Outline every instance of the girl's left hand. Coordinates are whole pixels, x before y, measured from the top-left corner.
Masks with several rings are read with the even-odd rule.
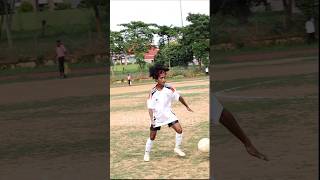
[[[189,112],[193,112],[193,110],[191,108],[187,107],[187,109]]]

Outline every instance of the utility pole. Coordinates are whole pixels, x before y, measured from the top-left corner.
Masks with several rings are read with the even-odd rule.
[[[179,0],[180,4],[180,9],[181,23],[181,27],[183,27],[183,22],[182,9],[182,0]]]

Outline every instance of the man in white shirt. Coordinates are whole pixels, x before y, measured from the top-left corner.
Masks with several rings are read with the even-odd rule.
[[[158,130],[160,130],[161,126],[166,125],[173,128],[176,132],[176,142],[174,150],[175,154],[176,153],[180,156],[185,156],[185,153],[181,150],[182,136],[182,128],[179,122],[177,117],[174,113],[171,108],[171,102],[175,100],[175,101],[179,101],[185,106],[188,111],[193,112],[189,107],[185,101],[174,88],[166,83],[166,73],[169,69],[161,65],[155,65],[149,69],[151,77],[156,80],[157,84],[151,91],[147,101],[147,105],[150,117],[150,136],[147,140],[145,148],[144,161],[150,161],[150,154],[152,146]]]
[[[315,38],[315,28],[314,21],[312,17],[308,18],[308,21],[306,21],[305,26],[305,27],[307,35],[307,43],[311,43],[314,42]]]

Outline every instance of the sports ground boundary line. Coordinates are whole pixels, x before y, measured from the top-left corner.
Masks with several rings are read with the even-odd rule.
[[[317,56],[308,56],[306,57],[289,58],[281,59],[270,60],[264,61],[266,60],[262,61],[256,62],[258,61],[252,62],[240,62],[229,64],[223,64],[213,65],[214,69],[217,69],[232,68],[245,66],[244,67],[252,66],[269,65],[275,65],[291,63],[296,62],[310,60],[317,60],[320,58]]]
[[[295,99],[299,98],[297,96],[284,98],[269,97],[265,96],[244,96],[228,95],[224,95],[224,93],[232,92],[233,91],[239,89],[260,85],[267,84],[279,81],[282,81],[277,79],[278,80],[269,80],[261,82],[248,84],[247,85],[239,86],[234,87],[225,89],[220,91],[218,91],[212,94],[215,96],[223,98],[236,99],[241,99],[245,100],[256,99]]]

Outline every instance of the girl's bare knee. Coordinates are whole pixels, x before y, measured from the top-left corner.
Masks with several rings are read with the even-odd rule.
[[[150,136],[151,141],[152,140],[156,140],[155,139],[156,136]]]
[[[150,139],[153,140],[155,140],[156,137],[156,133],[152,133],[151,131],[150,135]]]

